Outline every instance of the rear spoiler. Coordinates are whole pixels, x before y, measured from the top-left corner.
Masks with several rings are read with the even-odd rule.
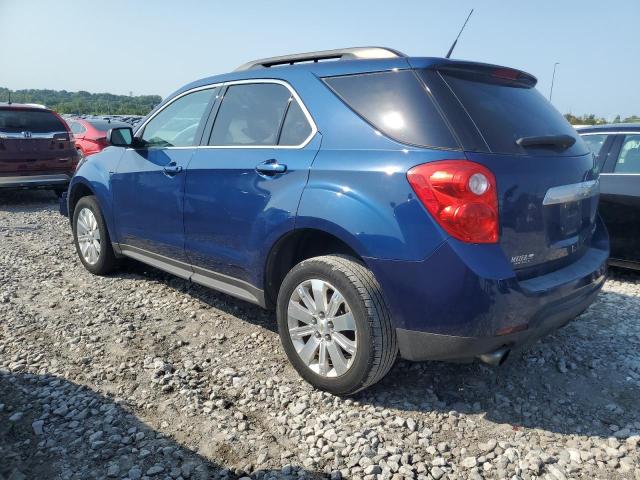
[[[537,78],[530,74],[520,70],[501,66],[471,62],[461,62],[455,61],[432,66],[437,70],[443,73],[475,81],[479,81],[489,83],[497,83],[506,85],[533,88],[537,83]]]

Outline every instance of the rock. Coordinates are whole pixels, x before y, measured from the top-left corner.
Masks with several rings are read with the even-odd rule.
[[[111,478],[117,478],[119,475],[120,469],[119,465],[115,464],[112,464],[108,467],[107,472],[107,476]]]
[[[378,465],[368,465],[364,470],[365,475],[376,475],[382,473],[382,468]]]
[[[128,476],[130,480],[138,480],[142,477],[142,473],[141,469],[137,467],[132,467],[128,472]]]
[[[324,432],[322,436],[327,440],[331,442],[335,442],[339,439],[334,429],[329,429]]]
[[[477,458],[475,457],[466,457],[462,462],[462,466],[468,469],[472,468],[477,466]]]
[[[488,441],[484,443],[480,443],[479,446],[480,451],[485,454],[489,453],[493,451],[497,445],[497,441],[493,438],[488,440]]]
[[[32,423],[32,427],[35,434],[39,436],[44,434],[43,430],[44,422],[43,420],[37,420]]]
[[[440,467],[436,466],[430,469],[430,473],[432,477],[436,480],[438,480],[443,477],[443,476],[445,472]]]
[[[19,412],[19,411],[14,413],[7,419],[11,422],[17,422],[22,419],[23,415],[24,416],[23,412]]]
[[[161,465],[155,465],[153,466],[147,470],[146,475],[151,476],[153,476],[163,472],[164,471],[164,467]]]

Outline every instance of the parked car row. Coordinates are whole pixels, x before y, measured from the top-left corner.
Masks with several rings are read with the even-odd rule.
[[[135,131],[128,127],[110,129],[107,140],[111,147],[85,159],[72,180],[61,210],[69,215],[79,259],[90,272],[102,275],[117,269],[120,258],[129,257],[275,311],[285,354],[301,376],[316,387],[338,394],[352,394],[377,382],[388,372],[398,354],[408,360],[474,360],[499,365],[510,352],[569,322],[591,304],[605,281],[609,244],[606,230],[598,215],[599,168],[583,139],[535,88],[536,78],[524,72],[506,67],[437,58],[408,57],[392,49],[368,48],[317,52],[253,61],[228,74],[195,81],[166,98]]]
[[[578,131],[596,157],[600,170],[600,203],[599,210],[609,231],[611,239],[611,264],[640,270],[640,124],[613,124],[581,128]]]

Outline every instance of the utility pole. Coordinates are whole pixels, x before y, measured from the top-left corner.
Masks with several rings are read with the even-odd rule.
[[[559,64],[559,62],[555,62],[554,65],[552,79],[550,91],[549,100],[551,103],[552,97],[554,84],[556,72],[556,69]]]

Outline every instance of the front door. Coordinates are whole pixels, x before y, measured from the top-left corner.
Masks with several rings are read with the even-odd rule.
[[[291,88],[283,82],[246,83],[230,85],[224,93],[207,146],[202,146],[194,156],[187,171],[185,193],[185,249],[194,270],[194,280],[207,284],[208,279],[226,283],[237,279],[259,286],[265,246],[271,244],[286,231],[293,229],[298,203],[307,181],[309,169],[319,148],[320,138],[310,116]]]
[[[122,249],[132,256],[153,254],[160,255],[162,261],[173,260],[186,263],[184,247],[183,202],[186,169],[201,137],[203,119],[207,114],[215,93],[215,87],[196,91],[177,97],[150,119],[136,135],[139,146],[126,149],[112,178],[112,187],[114,198],[114,216],[117,242],[121,244]]]

